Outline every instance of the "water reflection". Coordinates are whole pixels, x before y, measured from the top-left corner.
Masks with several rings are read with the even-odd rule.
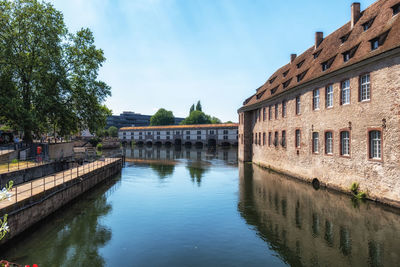
[[[206,165],[206,164],[199,162],[191,162],[193,163],[188,163],[186,167],[189,171],[190,176],[193,183],[197,182],[198,187],[199,185],[200,187],[202,178],[207,171],[209,170],[209,166]]]
[[[101,218],[110,213],[112,209],[111,205],[107,201],[108,196],[115,190],[117,179],[116,178],[96,188],[76,202],[57,212],[46,220],[28,236],[23,237],[21,241],[19,241],[7,250],[0,252],[0,258],[6,258],[12,261],[27,264],[37,263],[41,266],[105,266],[105,261],[98,250],[103,247],[111,240],[112,234],[111,230],[101,223]]]
[[[151,160],[172,161],[182,159],[190,160],[195,161],[207,161],[211,160],[218,159],[234,164],[238,163],[237,162],[237,148],[195,148],[177,147],[173,146],[169,147],[161,146],[163,147],[151,146],[136,146],[132,148],[130,147],[124,147],[123,152],[126,156],[127,159],[146,160]]]
[[[175,167],[174,164],[168,164],[170,165],[155,163],[150,163],[150,168],[154,170],[160,178],[161,179],[163,179],[167,177],[172,175]]]
[[[400,254],[397,250],[400,246],[400,216],[397,210],[382,207],[370,202],[362,203],[355,209],[348,196],[331,193],[324,190],[314,191],[309,184],[300,183],[250,164],[239,164],[240,180],[240,200],[238,206],[239,211],[247,223],[255,227],[258,233],[274,250],[278,252],[281,259],[292,266],[398,266],[400,259]]]

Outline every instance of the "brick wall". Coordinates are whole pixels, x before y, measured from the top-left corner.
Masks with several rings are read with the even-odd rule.
[[[286,130],[286,149],[280,145],[268,147],[268,141],[265,146],[248,142],[243,144],[239,141],[239,159],[246,160],[244,151],[252,150],[252,161],[257,164],[272,168],[302,179],[310,181],[314,178],[318,178],[322,183],[332,188],[347,192],[353,182],[359,182],[361,190],[366,191],[369,197],[393,205],[400,206],[400,168],[399,164],[400,148],[399,108],[400,84],[400,57],[391,57],[337,76],[331,79],[319,82],[299,91],[295,91],[285,96],[265,104],[270,105],[279,104],[279,110],[278,119],[275,119],[275,108],[272,109],[272,120],[264,120],[261,112],[261,118],[254,124],[254,115],[257,111],[247,111],[246,119],[239,125],[239,134],[251,139],[251,133],[265,133],[268,140],[268,131],[278,131],[280,141],[282,132]],[[369,160],[368,147],[368,129],[376,128],[382,130],[382,161]],[[367,102],[359,102],[358,94],[359,86],[359,76],[365,73],[370,73],[371,83],[371,100]],[[343,128],[350,132],[350,157],[341,157],[339,151],[340,141],[340,132]],[[340,82],[346,79],[350,79],[351,103],[344,106],[340,105]],[[333,155],[324,155],[324,133],[330,129],[333,133]],[[325,109],[325,86],[333,84],[334,96],[333,108]],[[320,88],[320,109],[315,112],[312,108],[312,90]],[[312,149],[312,132],[319,132],[319,154],[313,154]],[[297,95],[301,95],[301,115],[295,115],[295,99]],[[301,129],[301,145],[299,149],[295,148],[295,129]],[[287,102],[287,118],[282,118],[282,102],[285,98]]]

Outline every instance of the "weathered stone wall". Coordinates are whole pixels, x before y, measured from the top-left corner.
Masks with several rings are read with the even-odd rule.
[[[253,151],[252,160],[253,162],[291,175],[309,181],[316,178],[329,187],[344,191],[348,191],[353,182],[359,182],[361,191],[366,191],[369,197],[386,203],[400,207],[400,123],[399,119],[400,111],[400,57],[394,57],[338,75],[329,80],[321,81],[308,88],[294,92],[267,104],[272,105],[279,104],[279,110],[278,119],[275,119],[275,109],[272,108],[272,120],[268,121],[268,109],[267,118],[264,122],[261,110],[261,119],[254,123],[254,117],[248,120],[252,122],[250,129],[252,133],[261,133],[261,138],[266,132],[266,145],[255,144],[251,146]],[[382,129],[382,161],[370,161],[368,154],[368,131],[372,128]],[[370,73],[371,85],[371,100],[367,102],[358,102],[359,76],[365,73]],[[350,157],[340,157],[340,130],[349,130],[351,139]],[[351,87],[351,105],[340,105],[340,82],[346,79],[350,79]],[[282,130],[286,131],[286,148],[281,146],[268,146],[268,132],[278,132],[281,141]],[[327,129],[333,131],[333,155],[325,155],[324,150],[324,133]],[[334,95],[334,107],[329,109],[325,108],[325,87],[333,83]],[[312,107],[312,90],[320,88],[320,110],[314,111]],[[312,132],[319,132],[319,154],[312,153]],[[301,115],[295,115],[295,99],[297,95],[301,95]],[[301,145],[299,149],[295,148],[295,129],[301,129]],[[287,118],[282,117],[282,102],[285,98],[287,102]],[[240,150],[246,149],[246,144],[240,144]],[[246,129],[239,127],[245,134]]]
[[[73,149],[74,145],[74,143],[73,142],[69,142],[67,143],[49,144],[49,158],[52,159],[56,159],[73,157],[74,155]]]
[[[2,163],[6,163],[12,160],[17,158],[18,156],[18,151],[13,151],[11,152],[2,154],[1,156],[0,154],[0,164]]]
[[[122,164],[122,160],[117,161],[84,175],[79,178],[72,180],[29,198],[25,200],[1,210],[1,216],[4,214],[8,214],[8,224],[11,230],[9,234],[0,242],[0,246],[26,230],[69,202],[104,180],[116,174],[121,170]]]

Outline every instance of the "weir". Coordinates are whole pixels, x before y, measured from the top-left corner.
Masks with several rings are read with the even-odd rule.
[[[0,203],[0,216],[2,217],[8,213],[8,223],[10,231],[3,240],[0,241],[0,247],[35,224],[39,222],[52,213],[99,183],[116,174],[122,169],[123,163],[123,158],[106,158],[103,160],[99,160],[47,176],[43,177],[15,186],[11,191],[12,195],[10,200],[5,200]]]

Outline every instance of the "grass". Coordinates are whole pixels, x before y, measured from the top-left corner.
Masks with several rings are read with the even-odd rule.
[[[360,193],[359,188],[359,183],[355,182],[353,182],[350,188],[351,193],[352,193],[354,198],[362,200],[366,199],[367,195],[366,193],[361,191]]]

